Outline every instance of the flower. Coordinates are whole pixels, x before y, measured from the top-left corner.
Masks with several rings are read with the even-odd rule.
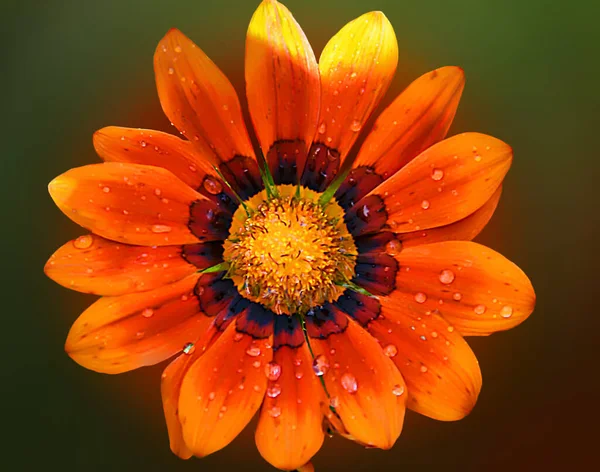
[[[463,336],[486,335],[518,325],[532,312],[536,298],[530,281],[518,267],[493,250],[471,242],[492,216],[500,197],[501,183],[512,162],[512,148],[494,137],[469,132],[445,139],[465,83],[462,69],[446,66],[419,77],[379,116],[357,153],[352,150],[357,137],[387,89],[397,66],[397,43],[391,24],[381,12],[370,12],[347,24],[327,44],[318,63],[304,34],[286,7],[273,0],[265,0],[253,15],[247,35],[245,72],[249,110],[262,153],[255,154],[235,91],[218,67],[181,32],[171,29],[159,44],[154,59],[158,92],[164,112],[187,140],[157,131],[110,127],[95,132],[93,144],[105,163],[71,169],[49,183],[50,195],[65,214],[91,232],[63,245],[44,267],[49,277],[68,288],[103,296],[74,321],[65,349],[76,362],[97,372],[118,373],[160,362],[179,353],[162,374],[162,399],[172,449],[179,457],[204,456],[227,446],[260,409],[255,441],[262,456],[275,467],[291,471],[308,463],[324,442],[324,427],[366,445],[389,449],[401,432],[405,407],[438,420],[460,420],[474,407],[482,384],[478,362]]]

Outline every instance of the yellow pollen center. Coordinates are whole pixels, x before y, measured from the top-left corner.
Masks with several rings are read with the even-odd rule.
[[[343,221],[343,210],[333,201],[323,207],[317,202],[320,194],[301,187],[300,195],[295,195],[296,187],[289,185],[278,186],[279,196],[268,200],[264,191],[245,202],[250,213],[249,217],[242,207],[235,212],[229,238],[224,243],[224,260],[229,263],[229,275],[242,295],[249,299],[260,303],[278,314],[306,313],[309,309],[329,301],[336,301],[345,289],[341,285],[353,278],[357,252],[356,247]]]

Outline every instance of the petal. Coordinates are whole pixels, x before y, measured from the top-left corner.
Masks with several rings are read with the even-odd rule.
[[[204,157],[215,165],[239,155],[254,158],[254,152],[243,119],[240,105],[236,92],[227,78],[202,50],[177,29],[171,29],[159,43],[154,56],[154,65],[158,92],[162,107],[166,115],[171,121]]]
[[[104,163],[71,169],[53,180],[49,185],[50,194],[59,208],[76,223],[103,237],[124,243],[150,246],[158,245],[191,244],[199,241],[221,239],[227,235],[226,223],[216,205],[190,188],[168,171],[157,167],[118,163]]]
[[[276,183],[295,183],[304,166],[306,154],[316,130],[319,111],[320,95],[319,71],[313,51],[304,33],[287,8],[274,0],[265,0],[259,6],[252,18],[247,32],[245,70],[247,96],[250,114],[263,152],[267,158]]]
[[[301,347],[293,349],[285,345],[275,351],[273,362],[265,366],[265,373],[269,379],[267,393],[261,410],[255,438],[259,452],[274,467],[284,470],[294,470],[308,462],[321,446],[324,439],[322,405],[328,403],[323,389],[312,369],[312,358],[305,342]]]
[[[426,315],[437,310],[446,320],[464,335],[484,335],[512,328],[525,320],[533,310],[535,303],[535,294],[530,281],[521,269],[497,252],[476,243],[463,241],[449,241],[406,248],[396,256],[400,268],[397,274],[395,298],[420,315]]]
[[[477,133],[464,133],[442,141],[422,153],[393,176],[373,190],[367,197],[377,195],[383,199],[387,208],[388,224],[394,232],[402,233],[443,226],[467,217],[485,204],[499,187],[512,162],[512,148],[496,138]]]
[[[350,436],[363,444],[386,449],[391,448],[401,432],[405,409],[404,382],[400,373],[391,360],[385,356],[377,341],[353,320],[349,320],[344,332],[331,334],[324,339],[311,338],[311,343],[316,359],[320,365],[327,365],[328,369],[323,376],[332,406],[337,412]]]
[[[406,305],[402,297],[396,298],[394,293],[386,297],[381,297],[381,316],[368,324],[368,330],[382,345],[386,354],[392,359],[402,374],[408,390],[408,408],[438,420],[449,421],[461,419],[469,413],[474,406],[481,388],[481,373],[477,359],[463,337],[441,317],[435,313],[423,316]]]
[[[237,331],[237,322],[246,315],[242,314],[235,323],[230,323],[223,334],[189,369],[182,382],[179,403],[179,418],[183,427],[183,438],[189,449],[197,456],[205,456],[226,446],[239,434],[259,408],[264,396],[267,385],[267,379],[264,372],[264,365],[272,360],[271,337],[255,339],[250,335]]]
[[[385,179],[392,175],[427,148],[444,138],[454,118],[465,83],[463,69],[451,66],[439,68],[423,75],[408,86],[377,119],[359,152],[353,167],[370,166]]]
[[[125,372],[143,366],[156,364],[181,351],[187,343],[194,340],[212,322],[209,318],[200,313],[199,303],[193,291],[199,275],[195,274],[180,281],[151,291],[120,296],[102,298],[90,306],[74,323],[69,333],[65,347],[68,354],[79,364],[94,371],[113,374]]]
[[[362,15],[344,26],[326,45],[319,59],[322,89],[319,125],[315,141],[338,151],[341,159],[343,161],[365,123],[386,92],[395,72],[398,60],[398,50],[396,37],[392,26],[383,13],[376,11]]]
[[[191,142],[183,140],[175,136],[157,131],[149,130],[126,128],[112,126],[103,128],[95,132],[93,138],[94,146],[99,156],[106,161],[148,165],[165,168],[196,190],[201,186],[206,175],[215,175],[209,159],[202,158]]]
[[[172,452],[182,459],[189,459],[193,454],[191,450],[187,447],[183,438],[182,427],[179,417],[179,411],[178,406],[180,395],[181,385],[186,374],[189,369],[199,357],[203,355],[210,346],[219,338],[222,333],[213,323],[192,343],[187,345],[184,353],[171,362],[163,372],[161,379],[161,393],[165,418],[169,435],[170,445]]]
[[[454,223],[447,225],[429,229],[425,231],[418,231],[407,233],[399,234],[398,238],[402,243],[403,247],[407,247],[451,240],[463,240],[468,241],[474,239],[484,228],[490,220],[498,205],[502,191],[502,186],[500,186],[483,206],[470,215]]]
[[[198,267],[186,261],[182,246],[147,247],[143,246],[134,246],[118,243],[91,234],[82,236],[65,244],[54,253],[46,264],[45,269],[46,275],[56,282],[70,289],[98,295],[113,296],[150,290],[175,282],[195,272]],[[208,258],[203,268],[219,263],[213,258]]]

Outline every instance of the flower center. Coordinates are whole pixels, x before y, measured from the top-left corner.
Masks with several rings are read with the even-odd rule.
[[[242,205],[234,215],[229,237],[224,244],[224,260],[229,263],[229,275],[242,296],[259,303],[278,314],[306,313],[309,309],[338,299],[345,289],[343,285],[352,279],[356,262],[357,250],[343,220],[344,210],[333,200],[323,207],[318,201],[320,194],[301,187],[299,193],[294,185],[282,185],[277,187],[279,196],[268,199],[265,190],[245,202],[248,214]]]

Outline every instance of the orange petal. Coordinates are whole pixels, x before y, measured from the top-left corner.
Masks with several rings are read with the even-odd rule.
[[[287,346],[280,347],[274,354],[274,360],[264,368],[269,381],[266,396],[261,411],[256,434],[256,441],[259,452],[273,466],[282,470],[295,470],[307,463],[322,445],[324,437],[322,425],[323,417],[321,412],[322,404],[326,404],[327,400],[322,386],[312,370],[312,358],[307,347],[305,343],[301,347],[294,349]]]
[[[490,220],[498,205],[502,191],[502,186],[500,186],[486,203],[480,208],[470,215],[454,223],[447,225],[422,231],[399,234],[398,239],[402,241],[403,247],[407,247],[451,240],[463,240],[468,241],[474,239],[484,228]]]
[[[396,257],[400,267],[396,280],[395,299],[423,317],[430,313],[440,313],[447,321],[464,335],[484,335],[512,328],[525,320],[533,310],[535,303],[535,294],[530,281],[521,269],[500,254],[479,244],[465,241],[448,241],[405,248]]]
[[[198,301],[193,291],[199,275],[195,274],[173,284],[151,291],[120,296],[102,298],[90,306],[74,323],[69,333],[65,347],[68,354],[79,364],[94,371],[113,374],[125,372],[143,366],[156,364],[181,351],[187,343],[194,340],[210,323],[211,319],[201,314]]]
[[[321,108],[318,131],[314,140],[338,151],[343,161],[365,123],[386,92],[395,72],[398,60],[398,47],[393,27],[383,13],[376,11],[362,15],[344,26],[326,45],[319,59],[322,89],[321,96]]]
[[[206,174],[215,174],[208,159],[202,157],[190,142],[169,134],[151,130],[135,129],[111,126],[103,128],[95,132],[93,138],[94,147],[101,158],[109,162],[120,162],[155,166],[167,169],[194,189],[200,187]]]
[[[274,0],[265,0],[259,6],[252,18],[247,32],[245,70],[248,104],[254,127],[264,154],[268,159],[273,173],[280,164],[284,167],[296,165],[299,173],[303,170],[307,151],[316,130],[319,111],[320,93],[319,71],[313,51],[301,28],[287,8]],[[294,141],[291,143],[284,143],[280,141]],[[290,177],[295,180],[295,175]]]
[[[350,436],[363,444],[386,449],[391,448],[401,432],[404,418],[406,394],[404,382],[399,371],[385,355],[376,340],[353,320],[349,320],[347,327],[343,333],[331,334],[325,339],[310,339],[317,362],[321,365],[325,364],[328,368],[323,376],[330,398],[331,406],[335,408]]]
[[[187,447],[183,438],[182,426],[179,417],[179,409],[178,407],[180,395],[181,385],[186,374],[189,369],[199,357],[203,355],[210,346],[222,334],[213,322],[207,330],[200,334],[198,338],[185,349],[183,354],[178,357],[169,364],[163,372],[161,379],[161,393],[164,413],[168,431],[171,451],[182,459],[189,459],[193,454],[191,450]]]
[[[44,269],[47,276],[58,283],[73,290],[100,295],[113,296],[150,290],[175,282],[195,272],[198,268],[184,260],[181,246],[148,247],[128,245],[114,242],[94,235],[84,235],[65,244],[52,255]]]
[[[154,65],[158,92],[162,107],[168,118],[205,158],[216,165],[237,155],[255,157],[243,119],[240,105],[236,92],[227,78],[202,50],[177,29],[171,29],[159,43],[154,56]]]
[[[163,404],[163,408],[169,436],[170,446],[172,452],[182,459],[188,459],[194,454],[186,445],[183,439],[181,424],[178,417],[178,404],[180,388],[185,374],[192,363],[197,358],[192,355],[181,355],[171,362],[163,372],[161,380],[161,393]]]
[[[382,198],[387,208],[388,224],[394,232],[402,233],[427,229],[446,225],[467,217],[485,204],[499,187],[512,162],[512,149],[508,145],[493,137],[477,133],[464,133],[445,140],[431,147],[410,162],[393,176],[373,190],[369,195],[376,195]]]
[[[463,337],[447,323],[442,317],[435,313],[420,317],[419,312],[408,307],[402,297],[397,298],[393,292],[390,296],[380,298],[382,315],[368,324],[368,331],[375,336],[384,348],[384,352],[392,359],[402,374],[408,389],[408,407],[417,412],[438,420],[448,421],[461,419],[469,413],[474,406],[481,388],[481,374],[477,359]]]
[[[53,180],[49,185],[50,194],[59,208],[76,223],[106,238],[124,243],[150,246],[159,245],[188,244],[198,242],[200,238],[194,235],[189,227],[195,215],[190,216],[192,204],[200,211],[211,211],[214,218],[217,214],[216,205],[190,188],[168,171],[157,167],[118,163],[104,163],[71,169]],[[205,221],[199,216],[195,219],[207,232],[201,236],[204,240],[219,239],[223,237],[223,231],[203,225]]]
[[[183,439],[194,455],[205,456],[226,446],[239,434],[259,408],[264,396],[267,385],[264,366],[272,360],[271,337],[262,339],[254,339],[250,336],[236,331],[236,323],[230,323],[222,335],[189,369],[181,386],[181,395],[179,401],[179,416],[183,429]]]
[[[370,166],[385,179],[391,176],[407,163],[427,148],[444,138],[454,118],[465,83],[463,70],[458,67],[449,66],[440,68],[423,75],[408,86],[377,119],[372,129],[359,152],[353,167]]]

